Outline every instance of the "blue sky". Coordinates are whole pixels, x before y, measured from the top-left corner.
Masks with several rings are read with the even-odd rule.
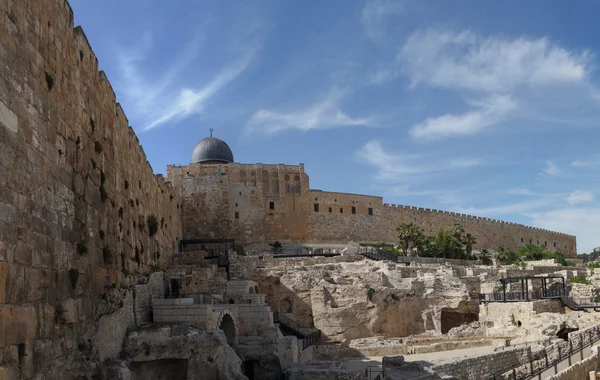
[[[600,204],[598,194],[600,155],[593,146],[600,138],[599,23],[600,2],[592,1],[443,1],[337,0],[207,1],[179,0],[172,2],[153,0],[103,1],[71,0],[77,25],[82,25],[99,60],[99,67],[106,72],[156,173],[165,173],[167,164],[188,164],[194,145],[214,128],[214,135],[228,142],[238,163],[304,163],[313,189],[382,195],[385,202],[441,209],[512,221],[577,235],[580,254],[600,245]]]

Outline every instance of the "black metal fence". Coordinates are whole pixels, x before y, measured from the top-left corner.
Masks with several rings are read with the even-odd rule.
[[[367,380],[380,380],[384,378],[384,373],[383,369],[375,366],[367,366],[365,369],[365,376]]]
[[[517,367],[508,368],[500,373],[494,374],[485,378],[485,380],[491,380],[502,379],[502,374],[510,373],[510,379],[515,380],[526,380],[531,379],[539,375],[563,361],[576,354],[580,353],[586,348],[591,346],[596,342],[600,340],[600,325],[592,329],[581,332],[576,338],[567,342],[557,343],[546,347],[538,354],[530,359],[529,363],[523,364]]]
[[[295,336],[301,341],[302,346],[302,350],[304,350],[315,344],[319,342],[322,336],[321,331],[316,329],[308,334],[306,332],[307,328],[300,327],[297,323],[279,312],[273,312],[273,317],[274,323],[277,323],[281,325]]]

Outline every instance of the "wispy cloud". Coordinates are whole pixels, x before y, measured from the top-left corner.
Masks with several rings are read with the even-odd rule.
[[[543,170],[543,173],[549,176],[554,176],[561,172],[560,168],[554,163],[555,162],[550,161],[546,161],[545,166]]]
[[[374,121],[370,118],[354,118],[341,111],[340,104],[347,92],[343,90],[332,89],[324,99],[303,109],[286,112],[279,112],[268,110],[259,110],[253,114],[248,123],[248,129],[253,130],[259,130],[266,133],[276,133],[284,130],[295,129],[304,131],[316,129],[322,129],[339,127],[358,126],[368,126],[373,125]]]
[[[385,29],[385,25],[389,17],[402,11],[404,1],[398,0],[367,0],[363,8],[361,19],[365,32],[370,39],[377,43],[382,43],[386,37]]]
[[[179,78],[184,76],[186,70],[194,61],[201,52],[202,40],[200,33],[195,35],[181,52],[172,61],[170,67],[157,77],[144,71],[146,62],[152,56],[153,40],[149,33],[145,33],[137,49],[124,49],[118,56],[118,67],[120,78],[117,89],[134,118],[142,125],[142,130],[148,130],[170,123],[176,123],[192,115],[204,112],[206,105],[215,95],[246,70],[254,58],[258,45],[255,41],[237,55],[240,56],[232,62],[223,64],[224,68],[214,74],[212,79],[202,81],[198,80],[197,84],[190,83],[182,84]]]
[[[496,96],[481,102],[474,103],[477,107],[474,111],[470,111],[465,113],[456,115],[452,114],[448,114],[438,117],[432,118],[428,118],[422,123],[413,126],[410,130],[410,135],[416,139],[429,140],[462,135],[471,135],[479,132],[485,128],[504,120],[517,106],[513,100],[506,96]]]
[[[413,84],[425,83],[436,87],[457,88],[496,93],[504,93],[519,86],[549,84],[565,82],[578,82],[584,80],[589,70],[590,53],[586,51],[572,52],[551,43],[547,38],[533,39],[520,38],[508,39],[493,36],[485,38],[468,31],[456,32],[431,29],[423,31],[419,31],[410,36],[403,48],[401,54],[407,64]]]
[[[571,205],[576,205],[582,203],[593,202],[595,197],[593,193],[585,191],[581,191],[577,190],[579,191],[574,191],[566,197],[566,201]]]
[[[480,159],[472,158],[467,158],[455,157],[451,159],[445,159],[424,154],[399,154],[391,152],[384,148],[381,142],[377,140],[372,140],[363,145],[356,153],[356,157],[362,162],[373,166],[376,170],[376,179],[387,181],[403,182],[415,184],[415,179],[428,177],[434,173],[447,171],[450,169],[463,169],[483,164]]]
[[[600,224],[600,209],[596,207],[591,207],[585,208],[576,207],[572,208],[561,208],[549,211],[536,213],[531,216],[532,224],[538,227],[555,231],[559,231],[575,235],[577,236],[578,253],[591,252],[593,248],[600,245],[600,241],[598,238],[598,227]]]

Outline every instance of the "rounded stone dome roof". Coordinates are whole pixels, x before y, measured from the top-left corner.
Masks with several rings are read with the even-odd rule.
[[[233,154],[229,146],[222,140],[211,136],[204,139],[197,143],[192,154],[192,163],[209,162],[209,161],[227,163],[234,162]]]

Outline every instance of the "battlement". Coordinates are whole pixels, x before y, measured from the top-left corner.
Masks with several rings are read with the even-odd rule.
[[[426,212],[433,213],[444,214],[455,217],[465,219],[472,219],[484,221],[494,223],[501,225],[512,225],[533,230],[561,235],[568,237],[575,238],[575,236],[569,234],[525,225],[517,223],[504,221],[495,219],[459,213],[448,211],[427,208],[423,208],[415,206],[400,205],[394,204],[390,204],[384,203],[382,206],[390,210],[399,212],[409,210],[416,212]]]

